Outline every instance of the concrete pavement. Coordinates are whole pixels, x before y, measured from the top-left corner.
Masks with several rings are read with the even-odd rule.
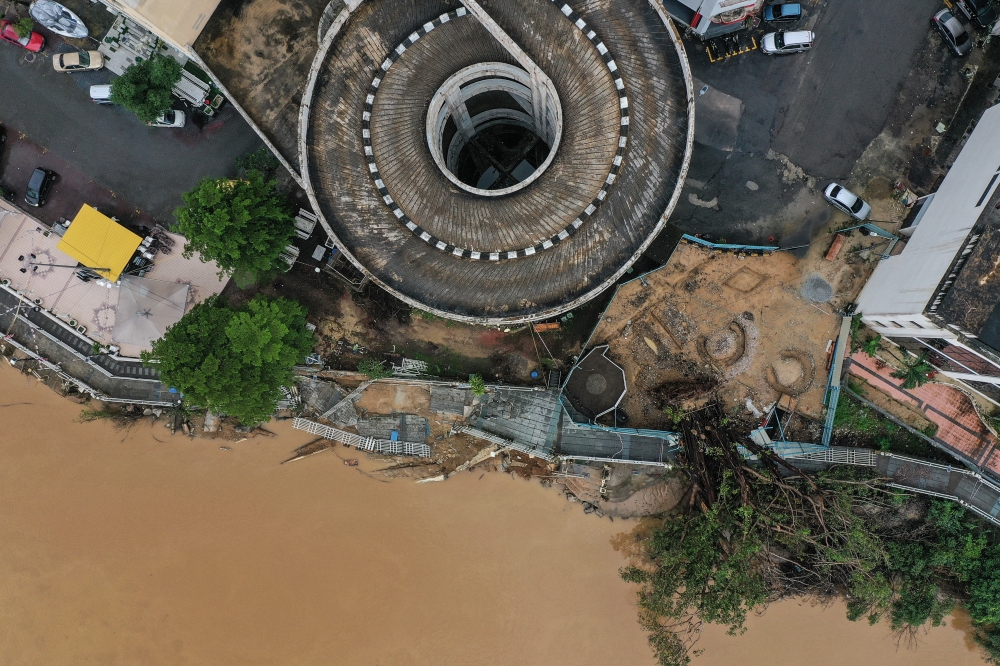
[[[918,53],[925,49],[940,49],[942,76],[956,76],[962,63],[948,56],[936,34],[931,34],[929,19],[940,6],[939,0],[885,0],[875,3],[864,0],[804,1],[804,19],[784,29],[810,29],[817,34],[812,52],[771,58],[758,51],[712,63],[700,43],[686,41],[694,75],[712,89],[742,102],[742,113],[735,114],[732,102],[726,104],[721,120],[712,105],[699,102],[696,124],[713,123],[712,140],[696,143],[687,187],[671,221],[688,233],[705,233],[739,242],[776,242],[787,246],[802,243],[841,215],[826,205],[819,190],[830,179],[846,180],[859,157],[882,130]],[[761,31],[775,29],[762,24]]]

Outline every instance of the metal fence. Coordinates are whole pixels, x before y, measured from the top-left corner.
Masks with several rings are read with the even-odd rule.
[[[303,418],[299,416],[293,420],[293,428],[356,448],[386,455],[406,455],[418,457],[432,457],[432,452],[429,446],[422,443],[396,442],[369,437],[365,437]]]

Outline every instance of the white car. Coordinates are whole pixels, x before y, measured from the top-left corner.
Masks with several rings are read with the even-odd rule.
[[[802,52],[811,49],[815,35],[810,31],[778,31],[767,34],[762,38],[760,48],[763,53],[770,55],[776,55]]]
[[[185,126],[186,121],[186,117],[183,111],[175,110],[170,110],[157,117],[155,121],[147,123],[148,126],[162,128],[181,128]]]
[[[824,198],[830,203],[855,219],[859,221],[864,221],[871,214],[871,206],[859,197],[837,183],[831,183],[824,191]]]

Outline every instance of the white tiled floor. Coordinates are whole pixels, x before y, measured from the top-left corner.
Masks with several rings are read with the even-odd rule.
[[[97,286],[96,281],[84,282],[75,276],[76,260],[56,249],[60,237],[54,233],[46,235],[47,227],[0,199],[0,277],[10,279],[14,288],[33,298],[41,298],[43,307],[66,319],[73,319],[87,328],[87,335],[104,344],[111,344],[118,299],[118,287]],[[229,278],[218,279],[218,266],[213,262],[202,262],[197,255],[188,260],[182,257],[184,238],[173,234],[175,245],[170,255],[156,254],[153,268],[144,276],[149,279],[189,284],[188,307],[222,291]],[[138,356],[142,348],[131,345],[120,345],[122,356]],[[38,264],[63,264],[72,267],[29,266],[29,261]]]

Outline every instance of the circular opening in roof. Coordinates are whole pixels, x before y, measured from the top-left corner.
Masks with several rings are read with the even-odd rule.
[[[500,196],[522,189],[539,177],[554,159],[562,132],[561,108],[556,91],[544,82],[533,82],[529,74],[520,68],[502,63],[482,63],[462,69],[444,82],[432,98],[427,117],[427,141],[434,160],[446,177],[462,189],[481,196]]]

